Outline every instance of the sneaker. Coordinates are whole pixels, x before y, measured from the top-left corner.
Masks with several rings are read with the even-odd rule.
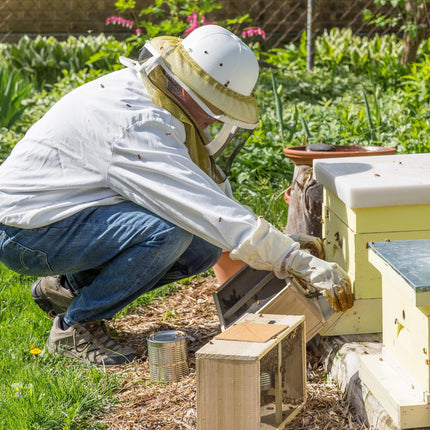
[[[67,357],[76,358],[81,361],[89,362],[105,366],[112,366],[119,365],[131,362],[139,357],[135,351],[128,347],[115,342],[109,335],[104,322],[100,320],[86,323],[78,323],[65,330],[61,329],[61,323],[60,316],[56,316],[53,323],[47,345],[49,351],[58,353]]]
[[[52,317],[65,312],[73,301],[75,297],[71,290],[68,289],[61,285],[61,276],[49,276],[47,277],[40,278],[31,286],[31,293],[34,300],[38,306]]]

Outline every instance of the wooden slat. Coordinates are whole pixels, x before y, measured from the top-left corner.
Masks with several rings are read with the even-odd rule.
[[[234,325],[225,331],[215,336],[215,339],[220,340],[225,340],[245,342],[251,342],[264,343],[275,337],[280,333],[288,328],[288,325],[270,324],[257,324],[244,322]]]

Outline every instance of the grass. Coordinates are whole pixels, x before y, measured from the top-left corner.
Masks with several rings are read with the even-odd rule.
[[[15,274],[0,264],[0,375],[0,430],[25,430],[44,429],[48,430],[83,429],[101,429],[105,427],[102,423],[98,423],[96,417],[107,407],[115,402],[115,394],[121,382],[120,376],[105,372],[102,368],[77,362],[48,352],[45,345],[53,321],[35,305],[31,297],[30,288],[34,279]],[[149,304],[156,299],[164,297],[180,288],[180,284],[172,284],[160,288],[143,296],[120,313],[119,317],[139,305]],[[30,350],[41,349],[40,354],[33,355]]]

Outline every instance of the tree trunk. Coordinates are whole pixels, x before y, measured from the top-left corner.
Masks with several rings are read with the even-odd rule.
[[[409,32],[405,32],[403,39],[403,47],[401,63],[404,67],[407,63],[417,62],[417,53],[419,46],[425,35],[425,26],[424,26],[427,16],[426,0],[407,0],[405,6],[406,20],[411,22],[417,28],[416,33],[412,34]]]

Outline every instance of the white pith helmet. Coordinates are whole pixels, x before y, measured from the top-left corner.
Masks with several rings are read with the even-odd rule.
[[[252,92],[258,78],[259,67],[257,59],[250,48],[231,32],[217,25],[205,25],[196,29],[184,39],[168,36],[156,37],[146,42],[139,58],[145,62],[139,63],[120,56],[120,61],[125,65],[132,68],[149,77],[156,67],[161,66],[194,100],[207,114],[224,124],[219,133],[206,147],[209,154],[217,156],[231,139],[239,128],[254,129],[259,125],[259,118],[257,104]]]
[[[206,25],[196,29],[182,41],[182,45],[187,53],[194,61],[198,65],[211,77],[226,87],[238,93],[246,96],[250,95],[257,81],[259,72],[259,67],[257,59],[251,49],[234,34],[227,30],[217,25]]]

